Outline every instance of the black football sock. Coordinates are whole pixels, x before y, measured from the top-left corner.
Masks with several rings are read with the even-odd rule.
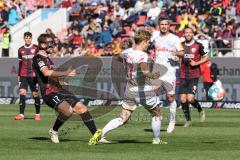
[[[202,108],[197,100],[195,100],[191,103],[195,109],[196,107],[199,113],[200,112],[202,111]]]
[[[37,97],[34,97],[35,102],[35,106],[36,114],[40,114],[40,99],[37,95]]]
[[[191,117],[190,113],[189,106],[188,102],[184,103],[181,103],[183,112],[185,117],[187,121],[191,121]]]
[[[26,96],[24,95],[20,95],[20,100],[19,104],[20,110],[20,114],[23,114],[24,115],[25,108],[26,104],[25,105]]]
[[[81,114],[80,115],[84,123],[88,128],[91,133],[94,134],[97,130],[97,129],[93,120],[92,117],[88,111],[85,112]]]
[[[59,128],[64,124],[64,121],[59,120],[59,118],[57,118],[54,124],[53,129],[54,131],[58,132]]]

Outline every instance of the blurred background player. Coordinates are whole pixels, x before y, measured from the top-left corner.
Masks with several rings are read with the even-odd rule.
[[[25,45],[19,48],[18,52],[19,66],[18,76],[19,86],[19,93],[20,97],[19,106],[19,112],[20,114],[15,117],[15,120],[24,120],[24,114],[26,103],[25,105],[27,91],[29,86],[32,92],[33,97],[35,101],[35,110],[36,108],[35,120],[39,121],[41,119],[40,112],[40,100],[38,92],[36,75],[35,74],[32,67],[32,58],[36,55],[38,51],[38,47],[32,43],[32,35],[30,32],[26,32],[25,31],[24,36]]]
[[[156,53],[156,63],[159,64],[163,65],[167,68],[168,72],[159,78],[164,82],[161,87],[160,85],[160,90],[164,90],[165,94],[166,92],[166,97],[169,104],[170,111],[169,124],[167,129],[167,133],[171,133],[174,131],[175,125],[175,121],[177,104],[175,98],[176,76],[176,68],[179,66],[177,61],[179,60],[177,56],[181,57],[183,54],[183,49],[181,45],[181,42],[179,37],[169,32],[170,24],[170,23],[167,17],[161,17],[159,21],[160,32],[158,33],[154,32],[152,39],[155,43]]]
[[[200,117],[200,122],[204,122],[205,120],[205,113],[198,102],[195,98],[195,96],[197,89],[198,84],[198,80],[201,74],[200,67],[200,65],[208,61],[210,59],[209,58],[208,54],[204,52],[204,48],[202,44],[199,43],[194,40],[194,33],[192,28],[188,27],[186,27],[184,31],[185,42],[183,43],[184,51],[184,56],[182,57],[180,71],[180,86],[179,91],[182,108],[185,117],[187,122],[185,123],[184,127],[188,127],[191,126],[192,122],[189,108],[189,104],[190,104],[198,110]]]
[[[53,39],[47,34],[41,34],[38,38],[39,47],[39,51],[37,55],[33,59],[33,68],[36,74],[39,83],[41,94],[45,103],[50,107],[56,110],[58,116],[52,128],[50,128],[49,133],[50,138],[53,143],[59,143],[58,132],[59,128],[63,125],[65,121],[69,119],[73,113],[79,114],[82,119],[84,123],[88,128],[93,135],[97,130],[94,122],[87,108],[84,104],[80,103],[76,96],[64,90],[61,90],[61,86],[59,86],[59,81],[55,78],[59,77],[63,77],[67,76],[71,77],[76,75],[76,70],[70,67],[65,71],[55,71],[52,66],[54,65],[50,58],[48,56],[49,50],[52,50],[53,46]]]
[[[1,41],[0,46],[2,49],[2,57],[9,57],[9,52],[11,39],[10,30],[8,27],[6,27],[4,32],[2,36],[2,40]]]
[[[139,104],[143,105],[152,115],[152,129],[154,137],[152,143],[155,144],[168,144],[160,139],[160,132],[161,124],[160,115],[159,98],[154,90],[155,89],[146,90],[147,86],[152,86],[151,79],[158,79],[160,75],[160,72],[153,73],[149,71],[148,60],[148,54],[144,51],[148,48],[151,36],[151,32],[141,29],[139,29],[134,36],[135,46],[134,48],[127,49],[121,53],[120,57],[122,57],[124,62],[126,62],[127,72],[127,83],[122,106],[122,110],[119,117],[112,120],[101,130],[97,131],[95,135],[90,139],[89,144],[94,146],[98,141],[103,142],[104,135],[112,130],[117,128],[128,122],[130,117]]]
[[[210,59],[209,61],[206,62],[200,65],[202,77],[203,77],[203,81],[204,91],[206,95],[206,99],[209,103],[210,101],[211,103],[212,99],[208,94],[209,89],[210,89],[213,84],[217,79],[217,74],[218,76],[219,72],[217,65],[215,63],[211,63]],[[215,108],[217,105],[217,103],[216,102],[212,102],[211,108]]]

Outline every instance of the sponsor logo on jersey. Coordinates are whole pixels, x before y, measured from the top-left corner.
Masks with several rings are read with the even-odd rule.
[[[184,54],[184,58],[187,59],[192,59],[196,56],[193,54]]]
[[[45,62],[41,61],[39,62],[38,63],[38,64],[40,68],[46,65],[43,63]]]
[[[192,53],[194,53],[198,50],[196,48],[191,48]]]
[[[36,50],[35,49],[31,49],[30,53],[31,52],[33,54],[34,54]]]
[[[22,56],[24,59],[31,59],[35,56],[33,55],[26,55]]]

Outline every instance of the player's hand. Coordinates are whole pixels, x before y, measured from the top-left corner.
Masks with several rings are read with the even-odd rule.
[[[75,70],[72,66],[68,68],[66,72],[67,72],[67,76],[71,77],[76,76],[76,68]]]
[[[20,76],[17,77],[19,83],[20,80]]]
[[[177,56],[175,56],[173,57],[174,61],[179,62],[180,60],[181,59]]]
[[[193,67],[198,65],[197,62],[196,62],[192,60],[190,60],[190,65],[193,66]]]
[[[158,79],[160,76],[160,72],[157,72],[152,74],[152,79]]]

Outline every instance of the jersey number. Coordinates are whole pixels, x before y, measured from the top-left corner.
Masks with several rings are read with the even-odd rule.
[[[56,104],[60,102],[60,100],[58,96],[54,96],[53,99],[53,100]]]

